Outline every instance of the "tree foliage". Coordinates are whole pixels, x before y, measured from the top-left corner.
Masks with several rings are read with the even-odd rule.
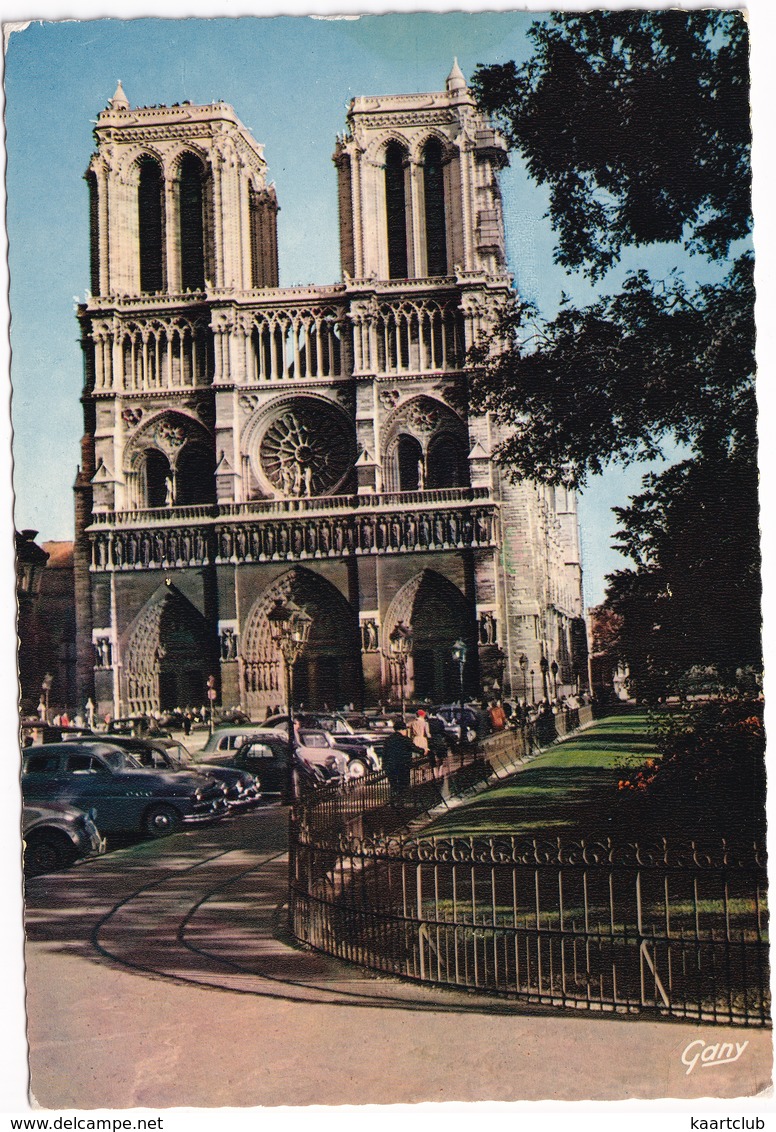
[[[644,481],[644,492],[618,511],[620,548],[631,556],[635,567],[612,575],[606,604],[617,614],[615,651],[628,660],[632,675],[653,691],[695,664],[735,667],[759,663],[759,612],[753,266],[749,249],[734,246],[752,231],[747,29],[741,11],[675,11],[568,12],[535,22],[530,32],[535,51],[526,64],[479,67],[473,82],[480,106],[496,119],[538,183],[548,186],[558,263],[600,280],[626,249],[667,241],[710,260],[727,260],[727,274],[717,282],[688,283],[678,274],[656,281],[645,270],[629,274],[619,291],[580,308],[565,299],[556,318],[543,320],[535,308],[518,300],[505,310],[493,333],[470,353],[470,408],[490,412],[508,429],[496,456],[513,476],[580,487],[612,461],[652,460],[668,437],[690,446],[692,459]]]
[[[757,419],[754,386],[754,292],[751,257],[743,254],[722,283],[689,288],[677,278],[671,286],[652,282],[645,271],[629,275],[621,292],[580,309],[566,303],[555,319],[538,325],[535,310],[517,300],[503,315],[495,340],[484,340],[471,351],[470,400],[476,410],[489,411],[510,430],[497,455],[516,476],[579,487],[612,460],[652,459],[660,453],[660,441],[669,435],[698,447],[724,436],[733,444],[752,437]]]
[[[610,575],[606,604],[617,620],[613,651],[628,658],[631,690],[641,698],[655,700],[669,689],[679,690],[693,666],[705,665],[718,687],[729,688],[741,682],[741,670],[760,666],[760,599],[761,593],[756,468],[752,453],[742,446],[736,450],[706,451],[701,458],[685,461],[648,480],[645,491],[633,498],[627,508],[614,508],[620,522],[619,548],[634,561],[635,567]]]
[[[743,12],[702,9],[697,11],[618,11],[561,14],[533,24],[529,33],[535,48],[532,58],[519,69],[514,62],[477,68],[472,84],[480,105],[498,121],[511,145],[523,151],[531,177],[551,190],[550,216],[558,239],[557,262],[599,275],[618,260],[624,247],[684,240],[689,248],[712,256],[727,255],[731,242],[747,234],[751,227],[748,35]]]

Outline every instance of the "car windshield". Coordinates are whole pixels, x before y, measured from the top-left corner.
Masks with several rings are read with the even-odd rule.
[[[115,748],[113,749],[103,746],[97,746],[90,749],[86,753],[96,753],[113,771],[120,771],[126,769],[143,769],[141,763],[132,755],[129,752]]]
[[[353,729],[346,720],[338,717],[320,717],[320,723],[326,730],[334,734],[353,734]]]
[[[180,743],[175,743],[174,745],[165,748],[165,752],[169,758],[173,765],[183,768],[192,766],[194,762],[192,755],[184,745]]]
[[[329,746],[326,735],[322,732],[306,732],[302,731],[300,734],[300,741],[303,746],[318,748],[324,748]]]

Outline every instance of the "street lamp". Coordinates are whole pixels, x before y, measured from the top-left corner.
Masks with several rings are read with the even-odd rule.
[[[532,668],[530,671],[531,688],[531,692],[532,704],[535,704],[535,670]]]
[[[389,659],[398,666],[401,686],[401,714],[403,720],[405,712],[405,693],[407,666],[408,659],[412,652],[413,642],[412,629],[400,620],[389,635]]]
[[[542,655],[540,661],[540,667],[542,675],[543,696],[546,701],[549,701],[548,671],[549,667],[549,663],[545,655]]]
[[[458,664],[459,671],[460,691],[460,735],[462,744],[465,742],[466,732],[464,706],[464,669],[466,661],[467,651],[467,645],[460,637],[454,644],[452,648],[452,658],[454,662]]]
[[[558,675],[559,667],[557,661],[553,660],[550,669],[553,679],[554,699],[557,700],[557,693]]]
[[[295,741],[293,711],[293,667],[303,651],[308,639],[313,619],[290,599],[285,605],[280,597],[268,615],[271,637],[283,656],[285,668],[286,697],[288,710],[288,730],[289,756],[287,774],[287,803],[293,802],[295,793],[294,786],[294,759]]]
[[[212,737],[214,726],[214,716],[215,702],[217,697],[216,678],[214,675],[209,675],[207,679],[207,696],[209,708],[209,732]]]
[[[50,673],[46,673],[41,684],[41,688],[45,702],[45,722],[48,723],[50,718],[49,711],[50,693],[54,680],[54,676]]]
[[[522,673],[523,695],[523,702],[524,708],[527,703],[527,688],[526,681],[528,665],[528,657],[523,653],[521,653],[518,659],[518,663]]]

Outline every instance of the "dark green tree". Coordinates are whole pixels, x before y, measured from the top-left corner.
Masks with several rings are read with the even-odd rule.
[[[480,104],[500,124],[511,146],[521,150],[532,178],[551,189],[550,217],[558,238],[557,262],[598,276],[618,260],[624,247],[682,240],[693,250],[713,256],[726,255],[733,241],[748,234],[751,227],[748,31],[742,11],[620,11],[559,14],[534,23],[529,32],[536,51],[522,68],[512,63],[477,68],[472,84]]]
[[[643,493],[618,512],[620,544],[636,565],[612,576],[607,601],[619,616],[621,643],[637,678],[654,688],[696,664],[720,665],[729,670],[759,662],[759,605],[752,259],[745,241],[751,230],[748,37],[742,12],[704,11],[598,12],[556,15],[531,26],[534,54],[525,64],[479,67],[473,81],[479,104],[497,120],[512,146],[520,150],[532,176],[550,189],[550,217],[557,235],[556,262],[600,280],[627,248],[672,242],[687,265],[691,254],[727,262],[727,273],[717,283],[687,283],[679,273],[657,281],[644,270],[629,275],[619,291],[581,308],[565,299],[556,317],[548,320],[519,300],[505,310],[491,337],[471,351],[470,408],[493,413],[510,430],[497,455],[513,476],[581,486],[609,462],[655,458],[668,437],[690,446],[692,458],[660,475],[645,478]]]

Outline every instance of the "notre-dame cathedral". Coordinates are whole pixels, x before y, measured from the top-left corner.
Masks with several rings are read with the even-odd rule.
[[[91,295],[78,311],[85,364],[83,453],[76,483],[76,593],[79,688],[103,712],[117,715],[203,703],[211,674],[223,706],[241,705],[256,717],[284,700],[282,663],[266,618],[278,598],[291,598],[313,618],[308,645],[294,673],[297,701],[309,706],[397,701],[402,677],[387,645],[400,622],[412,629],[413,652],[404,672],[406,696],[437,701],[459,697],[460,673],[450,650],[459,638],[468,645],[464,679],[468,696],[566,694],[587,680],[576,500],[571,492],[507,480],[490,456],[500,436],[492,420],[462,413],[465,354],[510,292],[498,174],[507,160],[504,140],[479,111],[456,62],[440,93],[356,97],[334,152],[338,183],[342,281],[328,286],[278,287],[277,200],[262,149],[227,104],[131,107],[120,85],[95,125],[96,149],[86,175],[90,200]]]

